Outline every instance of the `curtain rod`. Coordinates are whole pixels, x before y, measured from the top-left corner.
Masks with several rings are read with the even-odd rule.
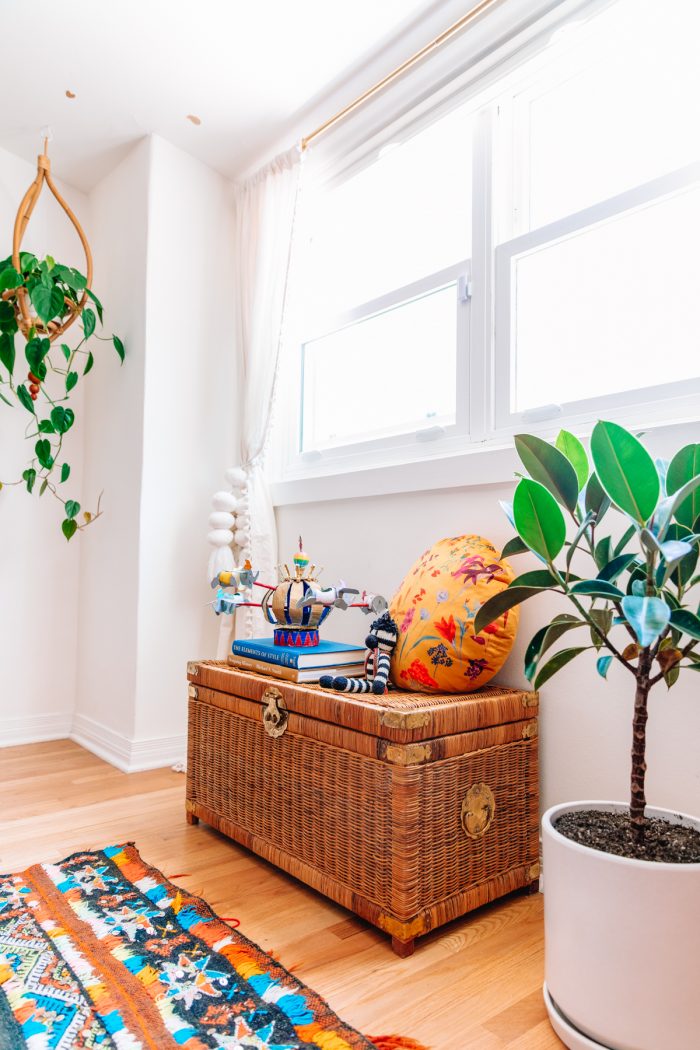
[[[440,34],[403,62],[383,78],[329,118],[301,140],[300,145],[302,151],[306,150],[311,142],[337,124],[387,86],[417,64],[429,53],[445,44],[475,19],[489,8],[494,6],[500,0],[481,0],[477,4]]]

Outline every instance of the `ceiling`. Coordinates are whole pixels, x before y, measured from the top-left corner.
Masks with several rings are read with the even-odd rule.
[[[360,90],[392,67],[397,41],[405,34],[407,44],[423,42],[450,21],[449,3],[421,0],[299,0],[79,0],[62,4],[52,0],[2,0],[4,50],[0,67],[0,146],[33,162],[40,148],[40,127],[50,125],[54,137],[50,148],[55,173],[83,191],[92,188],[143,134],[157,133],[229,177],[240,175],[308,114],[312,116],[343,89]],[[201,120],[199,125],[188,120],[188,114]],[[413,49],[400,51],[398,61]]]

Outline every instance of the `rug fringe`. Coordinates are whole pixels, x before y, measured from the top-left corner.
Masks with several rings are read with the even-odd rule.
[[[371,1036],[368,1037],[374,1046],[376,1050],[429,1050],[431,1049],[418,1042],[410,1038],[394,1035],[388,1035],[375,1037]]]

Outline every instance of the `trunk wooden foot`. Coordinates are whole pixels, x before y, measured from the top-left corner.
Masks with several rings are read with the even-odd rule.
[[[199,817],[194,813],[187,809],[186,814],[186,820],[189,825],[199,825]]]
[[[406,958],[412,955],[415,949],[415,939],[403,941],[392,935],[392,949],[397,956],[401,958]]]
[[[539,892],[540,886],[540,882],[539,877],[525,886],[522,892],[527,895],[531,895]]]

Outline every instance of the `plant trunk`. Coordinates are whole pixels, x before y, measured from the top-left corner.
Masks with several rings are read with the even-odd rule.
[[[645,758],[646,748],[646,728],[648,717],[648,697],[650,690],[650,675],[652,663],[651,651],[647,648],[640,653],[637,675],[633,725],[630,814],[633,834],[636,843],[640,844],[644,841],[646,800],[645,791],[645,778],[647,766]]]

